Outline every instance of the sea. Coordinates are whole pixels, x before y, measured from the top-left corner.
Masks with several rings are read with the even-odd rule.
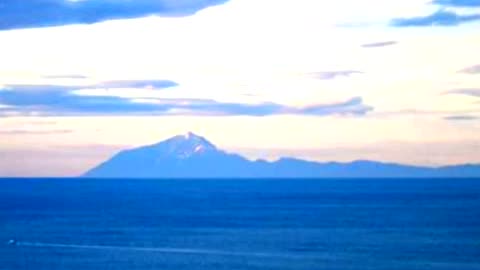
[[[480,270],[480,179],[297,179],[285,180],[263,179],[242,180],[224,179],[220,180],[50,179],[0,179],[0,270],[32,270],[147,269],[176,270],[199,269],[275,269],[386,270],[405,269]]]

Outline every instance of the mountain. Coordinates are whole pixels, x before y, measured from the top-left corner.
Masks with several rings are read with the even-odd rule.
[[[480,177],[480,165],[467,165],[449,166],[434,168],[368,161],[356,161],[348,163],[329,162],[325,163],[314,162],[291,158],[282,158],[273,162],[261,160],[251,161],[239,155],[223,151],[204,138],[192,133],[188,133],[184,135],[179,135],[153,145],[122,151],[103,163],[85,173],[83,177],[100,178],[297,178],[312,178],[383,177],[389,178],[394,177],[400,178],[405,177]]]

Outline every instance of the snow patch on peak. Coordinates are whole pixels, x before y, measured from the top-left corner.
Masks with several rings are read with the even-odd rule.
[[[204,149],[203,145],[199,145],[195,147],[194,152],[195,153],[202,151]]]

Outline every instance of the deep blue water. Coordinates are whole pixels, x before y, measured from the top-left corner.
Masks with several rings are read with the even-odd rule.
[[[365,180],[165,180],[6,179],[0,181],[0,269],[21,269],[44,270],[67,269],[75,270],[102,269],[292,269],[446,269],[480,269],[480,179]],[[8,239],[17,239],[17,245],[6,245]]]

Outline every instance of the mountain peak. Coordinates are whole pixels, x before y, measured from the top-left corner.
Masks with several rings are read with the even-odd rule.
[[[213,144],[211,143],[205,138],[192,132],[187,132],[187,133],[180,135],[175,136],[168,139],[165,141],[190,142],[200,144],[204,144],[213,146]]]
[[[195,154],[199,154],[204,153],[210,151],[216,151],[217,149],[213,144],[203,137],[191,132],[188,132],[184,134],[172,137],[155,145],[156,147],[160,147],[166,149],[165,154],[173,156],[180,158],[187,158]]]
[[[349,178],[356,177],[360,178],[411,177],[473,177],[478,178],[480,174],[480,166],[476,165],[451,166],[432,168],[363,160],[346,163],[331,162],[321,163],[293,158],[282,158],[273,162],[251,161],[239,155],[227,153],[217,148],[203,137],[189,132],[185,134],[172,137],[159,143],[119,152],[114,156],[86,173],[85,177],[104,177],[189,178],[276,178]]]
[[[184,139],[187,140],[196,140],[201,139],[205,140],[206,139],[194,133],[189,131],[190,132],[188,132],[184,134],[183,135]]]

